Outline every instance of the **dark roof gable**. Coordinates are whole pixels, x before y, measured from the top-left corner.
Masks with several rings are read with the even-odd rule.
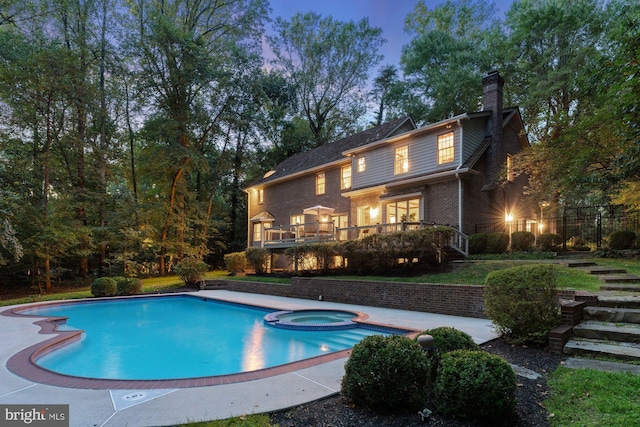
[[[387,138],[395,134],[399,134],[416,128],[414,122],[409,116],[406,116],[395,120],[366,130],[342,139],[329,143],[323,145],[312,150],[297,154],[288,158],[273,168],[274,172],[265,177],[258,179],[251,183],[252,186],[273,181],[290,175],[344,159],[343,152],[376,141]]]

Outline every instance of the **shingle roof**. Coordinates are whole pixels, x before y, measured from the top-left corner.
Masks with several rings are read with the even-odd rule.
[[[343,152],[366,144],[392,136],[395,131],[409,121],[413,130],[415,126],[409,115],[395,120],[366,130],[342,139],[329,143],[323,145],[312,150],[298,154],[288,158],[273,168],[274,172],[267,177],[263,177],[252,182],[250,186],[252,186],[277,180],[286,176],[307,170],[326,164],[345,159]]]

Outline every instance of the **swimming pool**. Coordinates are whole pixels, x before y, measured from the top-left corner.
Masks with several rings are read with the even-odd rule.
[[[401,331],[360,324],[347,330],[318,330],[273,328],[262,319],[275,310],[242,305],[185,295],[173,296],[92,301],[60,304],[21,310],[21,314],[51,317],[67,317],[66,323],[59,330],[82,329],[81,339],[50,352],[44,352],[31,359],[42,368],[68,376],[116,380],[165,380],[216,376],[257,371],[349,349],[367,335],[397,333]]]

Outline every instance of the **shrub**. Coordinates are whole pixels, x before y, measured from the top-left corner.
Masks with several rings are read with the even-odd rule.
[[[423,331],[420,335],[429,335],[433,337],[433,355],[438,361],[443,354],[451,351],[464,349],[465,350],[478,350],[478,346],[469,334],[451,327],[439,327],[432,329]]]
[[[142,293],[142,287],[143,285],[141,280],[136,278],[116,277],[117,289],[117,295],[134,295]]]
[[[233,274],[240,272],[244,272],[247,263],[246,259],[245,252],[235,252],[233,253],[225,254],[224,257],[225,266],[228,271]]]
[[[208,270],[208,265],[199,259],[192,257],[181,259],[173,268],[173,270],[186,285],[190,287],[194,287],[203,279],[205,274]]]
[[[560,235],[552,233],[546,233],[538,235],[536,242],[537,246],[543,251],[557,251],[562,243],[562,238]]]
[[[257,247],[252,247],[246,249],[245,255],[248,266],[254,270],[256,274],[262,274],[266,273],[269,263],[270,256],[270,252],[266,249]]]
[[[476,254],[481,254],[486,252],[487,248],[487,233],[476,233],[469,236],[469,252],[471,255]]]
[[[609,237],[609,247],[613,250],[621,250],[632,249],[634,246],[636,238],[636,234],[632,231],[620,230],[612,233]]]
[[[437,410],[444,415],[463,418],[471,418],[486,421],[496,421],[505,419],[512,413],[515,406],[515,395],[517,386],[515,374],[510,364],[500,357],[481,351],[457,350],[443,355],[434,384],[435,404]]]
[[[115,296],[117,293],[117,282],[113,278],[107,277],[101,277],[94,280],[91,285],[91,293],[96,297],[104,297]]]
[[[342,394],[356,404],[386,410],[411,410],[423,407],[428,397],[430,363],[428,357],[416,341],[403,336],[386,336],[374,335],[365,338],[359,343],[355,345],[345,367],[345,374],[342,380]]]
[[[487,244],[486,249],[487,253],[494,254],[498,254],[506,252],[509,244],[509,237],[506,233],[497,232],[493,233],[489,233],[487,236]]]
[[[484,292],[485,304],[485,312],[496,326],[499,333],[512,343],[517,344],[529,342],[543,345],[547,340],[548,331],[560,324],[560,315],[556,284],[556,270],[554,265],[528,265],[493,271],[487,275]]]
[[[518,231],[511,234],[511,251],[530,251],[534,244],[535,240],[535,236],[533,233],[526,231]]]

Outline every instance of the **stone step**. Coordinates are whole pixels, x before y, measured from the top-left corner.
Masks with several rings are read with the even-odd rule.
[[[604,284],[611,283],[640,283],[640,276],[633,274],[617,274],[615,275],[606,275],[600,278],[606,283]]]
[[[598,296],[598,306],[603,307],[623,308],[640,309],[640,295],[635,294],[623,295],[602,295],[602,294]]]
[[[601,286],[600,285],[600,289],[606,291],[615,291],[632,292],[636,292],[640,293],[640,283],[636,284],[618,283],[608,283]]]
[[[576,369],[590,369],[608,372],[626,372],[637,375],[640,375],[640,365],[625,363],[577,358],[568,358],[563,366],[567,368]]]
[[[575,337],[599,340],[627,342],[640,344],[640,324],[626,323],[618,323],[589,320],[574,326],[573,331]]]
[[[595,266],[598,265],[594,262],[590,261],[582,261],[575,260],[571,261],[568,261],[562,264],[565,266],[571,268],[578,268]]]
[[[582,339],[573,339],[568,341],[563,350],[565,354],[598,357],[602,357],[619,360],[632,361],[640,361],[640,344],[602,341],[580,338]]]
[[[586,320],[590,320],[606,322],[640,324],[640,309],[607,307],[597,306],[588,306],[583,309],[583,318]]]
[[[590,274],[599,275],[619,274],[623,274],[627,273],[627,270],[623,268],[605,267],[599,266],[595,266],[597,267],[591,267],[587,268],[587,270]]]

